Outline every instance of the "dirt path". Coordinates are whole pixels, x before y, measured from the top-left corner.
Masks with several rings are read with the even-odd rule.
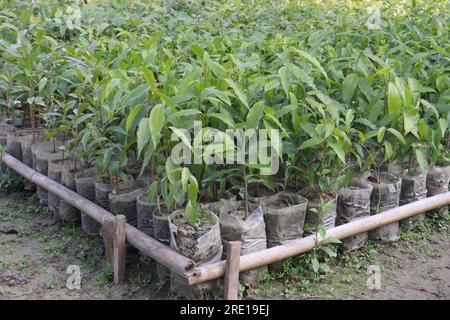
[[[433,230],[418,232],[402,232],[402,240],[394,243],[381,245],[375,244],[368,244],[364,250],[343,255],[335,263],[330,266],[331,270],[329,274],[321,275],[317,281],[304,281],[301,276],[295,277],[295,272],[291,271],[294,276],[294,281],[286,281],[286,276],[267,282],[258,293],[257,297],[278,299],[282,298],[297,299],[450,299],[450,238],[448,230],[437,232]],[[375,286],[374,277],[368,278],[374,273],[367,273],[370,265],[372,270],[379,268],[379,290]]]
[[[0,299],[146,299],[175,298],[168,293],[168,283],[159,283],[156,278],[154,264],[147,260],[143,263],[137,263],[138,254],[130,254],[131,259],[127,264],[127,282],[119,286],[111,285],[112,271],[104,268],[103,246],[99,237],[89,238],[79,228],[63,224],[48,214],[46,208],[40,207],[32,195],[25,193],[16,193],[10,195],[0,194]],[[404,233],[401,241],[384,246],[371,244],[362,251],[341,256],[337,261],[330,263],[331,272],[316,278],[312,277],[305,277],[301,271],[304,266],[294,261],[293,266],[282,277],[268,273],[257,289],[249,292],[246,298],[253,299],[397,299],[450,299],[450,259],[449,232],[428,231],[419,233]],[[366,270],[369,265],[379,266],[381,274],[381,288],[377,290],[369,290],[366,285],[368,277]],[[81,273],[81,289],[68,289],[66,285],[69,275],[66,268],[71,265],[79,266]]]
[[[104,268],[103,246],[99,237],[90,238],[85,235],[79,227],[73,227],[58,221],[46,212],[46,208],[38,206],[36,201],[30,194],[18,193],[7,196],[0,194],[0,299],[155,299],[167,297],[167,284],[157,282],[155,275],[154,265],[148,261],[140,264],[136,261],[140,257],[135,253],[129,255],[127,275],[129,280],[125,284],[118,286],[112,285],[112,270]],[[72,275],[67,273],[67,269],[71,265],[79,266],[81,275],[81,288],[71,290],[67,288],[67,279]]]

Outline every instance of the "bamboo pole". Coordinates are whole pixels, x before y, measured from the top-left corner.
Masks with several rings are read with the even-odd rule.
[[[225,300],[238,300],[239,282],[239,273],[240,255],[241,241],[231,241],[227,243],[227,255],[225,272],[224,287],[224,294]]]
[[[115,223],[113,243],[114,249],[113,259],[114,271],[114,280],[115,284],[119,284],[125,280],[126,253],[125,250],[125,242],[126,234],[125,236],[126,217],[123,215],[117,215],[116,218]]]
[[[51,192],[73,206],[79,209],[98,222],[104,225],[104,219],[110,217],[115,218],[112,214],[90,201],[82,197],[75,192],[67,188],[53,180],[32,169],[6,152],[1,153],[2,161],[10,168],[22,176],[34,183]],[[126,223],[125,229],[126,233],[126,240],[145,255],[149,256],[182,276],[186,278],[194,266],[194,262],[171,248],[163,244],[134,227]]]
[[[427,198],[368,217],[329,229],[326,236],[339,239],[343,239],[353,235],[361,233],[413,216],[450,204],[450,192],[441,194]],[[314,235],[292,241],[286,244],[274,247],[264,250],[244,255],[240,257],[240,272],[252,269],[286,259],[306,252],[314,248],[316,242]],[[188,280],[190,284],[198,284],[224,276],[226,267],[224,260],[216,263],[195,268]],[[327,240],[319,236],[319,241],[325,241]]]

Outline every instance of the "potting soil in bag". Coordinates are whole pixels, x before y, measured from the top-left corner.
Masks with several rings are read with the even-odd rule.
[[[7,124],[0,124],[0,142],[2,145],[6,145],[7,141],[7,134],[12,132],[16,129],[15,128],[13,125]]]
[[[162,243],[167,246],[170,246],[170,236],[169,223],[168,219],[169,215],[170,214],[156,210],[153,212],[154,232],[154,238]],[[170,269],[157,262],[156,267],[157,274],[159,281],[165,281],[169,280],[170,276]]]
[[[261,203],[262,210],[264,214],[266,228],[267,246],[269,248],[284,244],[290,241],[301,238],[303,234],[303,229],[308,201],[307,199],[299,195],[286,192],[281,192],[272,196],[265,198]],[[270,265],[269,268],[276,271],[281,271],[284,260]]]
[[[433,166],[428,173],[426,183],[427,192],[427,196],[429,197],[444,193],[449,191],[450,167],[445,167]],[[448,206],[445,206],[435,210],[434,212],[438,213],[440,216],[444,217],[448,216]]]
[[[146,189],[148,188],[152,181],[150,176],[140,176],[135,179],[135,181],[137,186]]]
[[[0,124],[0,145],[7,146],[7,137],[8,133],[13,132],[15,129],[16,128],[12,125],[4,124]],[[7,167],[1,160],[0,162],[0,166],[1,172],[5,172],[5,171]]]
[[[197,266],[206,265],[220,261],[222,256],[222,247],[219,223],[218,217],[204,207],[202,214],[205,214],[208,221],[194,227],[187,222],[184,209],[173,212],[169,217],[170,241],[171,247],[185,256],[193,260]],[[187,280],[174,272],[171,272],[170,279],[170,285],[171,291],[183,296],[192,297],[198,297],[204,293],[211,292],[217,288],[218,280],[214,280],[197,285],[189,285]]]
[[[48,178],[49,178],[59,183],[61,183],[62,168],[63,160],[51,160],[53,161],[49,161],[48,168]],[[50,212],[51,212],[59,216],[59,211],[60,199],[54,193],[50,192],[48,192],[48,205]]]
[[[95,168],[88,168],[90,169],[85,169],[78,172],[75,175],[76,190],[79,195],[95,203],[95,175],[96,173]],[[83,231],[89,235],[99,235],[101,224],[89,216],[85,212],[81,212],[81,219],[82,227]]]
[[[227,199],[221,199],[217,201],[211,202],[204,204],[208,209],[216,215],[219,216],[220,212],[220,209],[223,205],[225,203],[229,200],[236,201],[236,196],[234,196],[230,194],[227,201]]]
[[[63,160],[63,153],[59,151],[54,149],[51,151],[40,151],[40,147],[37,147],[36,158],[36,171],[46,176],[48,175],[48,165],[49,161],[59,160]],[[36,186],[36,194],[39,200],[42,205],[48,205],[48,191],[44,188],[40,186]]]
[[[109,197],[109,192],[110,194],[113,190],[113,186],[110,184],[97,181],[95,183],[95,201],[97,205],[108,211],[110,211]]]
[[[398,207],[400,198],[402,179],[397,175],[387,172],[380,172],[378,177],[376,173],[367,173],[363,175],[363,179],[372,185],[373,189],[371,199],[371,215],[373,215]],[[399,221],[383,226],[369,232],[369,237],[374,240],[386,242],[396,241],[400,239]]]
[[[336,224],[339,225],[345,224],[366,217],[370,216],[370,200],[373,187],[368,183],[361,180],[362,179],[355,178],[346,187],[339,190],[338,195],[337,215]],[[361,248],[364,244],[367,238],[367,233],[363,232],[349,237],[342,240],[340,247],[343,251],[349,251]]]
[[[32,144],[33,146],[33,140],[31,135],[30,138],[21,140],[21,144],[22,162],[29,167],[32,168],[33,164],[31,149]],[[24,189],[30,191],[31,191],[35,190],[35,186],[30,180],[26,179],[25,178],[24,185]]]
[[[145,189],[138,186],[135,182],[131,182],[127,184],[114,189],[109,195],[109,199],[111,211],[113,213],[116,215],[124,215],[126,218],[127,223],[137,227],[137,210],[136,206],[137,198],[142,195],[146,193]]]
[[[302,237],[305,218],[308,201],[307,199],[299,195],[285,192],[281,192],[263,200],[261,204],[264,215],[266,228],[267,246],[268,248],[284,244],[286,241],[298,239]]]
[[[23,131],[11,132],[7,133],[7,152],[14,157],[20,161],[22,161],[22,157],[21,140],[27,139],[26,140],[32,139],[32,135],[30,131],[26,130],[27,131]]]
[[[407,173],[402,175],[402,181],[400,201],[400,206],[404,205],[423,199],[427,197],[427,191],[426,187],[427,173],[420,173],[416,175],[412,176]],[[424,217],[423,213],[400,221],[401,227],[408,229],[414,228]]]
[[[137,198],[136,209],[137,207],[137,225],[138,229],[149,235],[153,237],[154,235],[154,230],[153,213],[155,210],[155,205],[150,204],[148,194],[144,193]]]
[[[65,160],[63,166],[61,179],[61,183],[66,187],[76,192],[75,174],[82,169],[82,167],[79,161],[71,160]],[[65,201],[60,198],[60,205],[59,210],[61,219],[67,222],[74,223],[80,222],[81,218],[80,211]]]
[[[219,222],[220,220],[220,231],[222,238],[223,247],[226,248],[228,241],[241,241],[241,255],[257,252],[267,248],[266,235],[266,230],[263,213],[260,204],[249,203],[249,210],[247,218],[245,201],[226,200],[220,209]],[[259,268],[241,272],[239,277],[248,285],[254,285],[257,281],[260,274],[268,269],[264,266]],[[226,254],[226,250],[224,250],[224,255]]]
[[[329,229],[335,227],[337,214],[336,210],[337,206],[337,195],[322,195],[327,198],[324,201],[332,204],[331,208],[326,212],[322,212],[320,199],[314,199],[315,195],[313,195],[311,190],[307,189],[302,189],[299,193],[308,199],[308,203],[305,220],[305,225],[309,226],[305,231],[305,235],[311,235],[317,232],[317,228],[321,227],[325,229]]]

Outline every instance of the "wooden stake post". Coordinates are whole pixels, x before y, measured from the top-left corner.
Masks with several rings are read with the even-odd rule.
[[[238,300],[239,280],[239,271],[240,257],[241,241],[233,241],[227,243],[227,256],[225,268],[224,289],[225,300]]]
[[[125,278],[125,264],[126,260],[125,245],[126,236],[125,232],[126,222],[126,217],[122,215],[119,215],[115,217],[106,217],[104,221],[103,232],[103,236],[105,248],[106,265],[114,267],[114,280],[115,284],[122,282]]]

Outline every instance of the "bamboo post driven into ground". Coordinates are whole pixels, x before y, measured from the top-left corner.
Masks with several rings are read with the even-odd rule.
[[[102,229],[105,251],[106,264],[114,269],[114,281],[117,285],[125,279],[125,264],[126,260],[125,241],[125,234],[126,218],[122,214],[115,217],[105,217]]]
[[[450,205],[450,192],[446,192],[432,197],[427,198],[368,217],[342,225],[327,230],[327,237],[333,237],[339,239],[343,239],[356,234],[364,232],[413,216],[424,213],[443,206]],[[314,248],[316,242],[314,236],[308,236],[285,244],[249,254],[244,255],[240,257],[240,272],[248,270],[273,263],[297,255],[304,253]],[[197,284],[212,280],[224,276],[226,268],[226,263],[222,261],[216,263],[195,268],[188,280],[190,284]],[[327,241],[323,238],[319,238],[319,241]]]
[[[239,276],[240,254],[241,245],[240,241],[231,241],[227,243],[227,255],[225,271],[224,284],[224,294],[225,300],[238,300],[239,280]]]
[[[106,218],[109,217],[115,218],[112,214],[90,201],[82,197],[75,192],[67,188],[29,167],[6,152],[1,153],[3,163],[23,177],[53,193],[53,194],[79,209],[95,220],[103,225]],[[143,254],[149,256],[185,278],[193,269],[195,263],[190,259],[182,255],[173,249],[163,244],[134,227],[126,223],[125,228],[126,240]]]
[[[115,221],[114,236],[113,241],[114,253],[113,257],[114,263],[114,280],[115,284],[119,284],[121,282],[125,279],[125,268],[126,258],[125,245],[126,233],[125,235],[126,217],[123,215],[117,215]]]
[[[114,234],[116,222],[114,217],[108,217],[110,216],[106,217],[105,217],[102,228],[102,234],[104,243],[105,251],[105,258],[107,266],[114,267]]]

